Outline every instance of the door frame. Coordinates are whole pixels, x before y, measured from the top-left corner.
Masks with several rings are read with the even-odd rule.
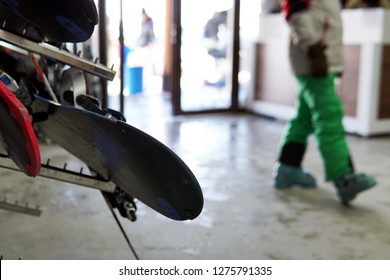
[[[234,0],[233,13],[233,25],[232,52],[231,93],[231,103],[228,108],[216,109],[191,110],[187,111],[182,110],[181,103],[181,87],[180,80],[182,71],[181,68],[181,38],[182,34],[181,25],[181,0],[172,0],[172,30],[171,34],[172,50],[172,77],[171,81],[172,101],[172,114],[176,115],[200,114],[226,112],[236,112],[240,111],[239,104],[239,83],[238,78],[240,62],[239,54],[240,46],[240,36],[239,32],[240,20],[240,0]]]

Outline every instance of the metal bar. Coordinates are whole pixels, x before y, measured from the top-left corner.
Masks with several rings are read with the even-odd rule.
[[[28,51],[12,44],[0,40],[0,47],[5,49],[10,50],[19,54],[26,55],[26,57],[29,53]]]
[[[105,65],[108,65],[107,36],[106,25],[107,27],[106,18],[106,1],[104,0],[98,0],[99,18],[99,25],[98,30],[99,34],[99,55],[101,63]],[[100,81],[102,89],[102,103],[103,107],[107,107],[108,103],[108,97],[107,80],[103,79],[100,79]]]
[[[232,46],[233,44],[232,57],[232,69],[231,78],[232,82],[231,91],[231,104],[230,109],[234,112],[239,112],[239,83],[238,79],[240,67],[240,59],[239,55],[240,47],[240,37],[239,33],[240,23],[240,0],[235,0],[234,3],[233,27],[233,39]]]
[[[119,31],[119,35],[120,55],[120,91],[119,95],[120,103],[120,111],[123,115],[124,111],[124,74],[125,70],[124,61],[125,61],[124,52],[125,45],[124,44],[124,37],[123,16],[123,1],[121,0],[120,3],[120,14]]]
[[[46,43],[37,43],[35,42],[16,35],[0,29],[0,39],[6,42],[17,46],[21,48],[41,55],[55,59],[61,62],[75,67],[81,70],[85,71],[103,78],[109,80],[113,80],[115,76],[115,71],[103,65],[92,62],[79,57],[73,54],[57,48],[53,46]]]
[[[61,181],[69,183],[87,187],[95,189],[112,193],[115,191],[116,186],[112,182],[103,180],[95,177],[59,168],[52,166],[46,165],[42,165],[41,170],[39,176],[47,178]]]
[[[0,209],[9,210],[7,211],[22,213],[22,214],[26,214],[34,216],[40,216],[42,212],[37,206],[37,208],[33,208],[29,207],[26,205],[22,205],[16,202],[15,203],[11,203],[4,200],[2,201],[0,201]]]
[[[182,42],[181,33],[182,35],[181,25],[182,21],[181,20],[181,0],[172,0],[172,17],[173,22],[172,27],[172,35],[171,39],[172,43],[172,79],[171,87],[172,93],[172,115],[181,115],[183,112],[181,105],[181,81],[180,83],[182,69],[181,68],[181,50]]]
[[[46,164],[42,164],[39,176],[55,180],[73,184],[87,187],[95,189],[112,193],[115,191],[116,185],[112,182],[84,174],[79,173],[52,166]],[[8,157],[0,154],[0,167],[16,171],[20,171],[16,164]]]
[[[110,201],[105,193],[102,193],[103,196],[109,209],[113,216],[120,230],[126,241],[136,260],[140,260],[140,259],[134,248],[134,247],[131,242],[122,225],[116,213],[115,212],[113,207]]]

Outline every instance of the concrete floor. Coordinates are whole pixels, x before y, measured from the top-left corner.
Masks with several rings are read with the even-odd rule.
[[[318,177],[319,187],[314,190],[295,189],[286,191],[275,191],[272,186],[272,170],[277,150],[277,146],[284,124],[248,114],[233,115],[227,114],[205,115],[185,117],[162,117],[159,113],[141,118],[135,117],[137,111],[130,111],[127,121],[151,134],[174,150],[189,166],[197,177],[204,192],[205,204],[203,212],[197,219],[187,222],[178,222],[167,219],[138,202],[138,220],[134,223],[121,219],[124,227],[141,259],[390,259],[390,136],[367,138],[347,136],[357,169],[374,175],[379,182],[378,186],[358,197],[351,207],[341,207],[332,184],[324,182],[322,164],[313,138],[305,159],[305,167]],[[42,178],[30,179],[19,173],[1,169],[0,197],[40,205],[43,211],[41,217],[36,217],[0,210],[0,254],[7,259],[129,259],[134,258],[118,228],[99,191]],[[68,162],[70,169],[82,164],[54,145],[41,145],[43,158],[51,157],[53,162]]]

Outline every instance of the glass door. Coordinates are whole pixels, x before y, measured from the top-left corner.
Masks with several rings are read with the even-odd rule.
[[[170,0],[163,1],[159,0],[125,1],[127,0],[111,0],[106,2],[106,6],[105,10],[106,14],[105,27],[107,51],[107,65],[114,65],[117,75],[113,81],[108,82],[108,106],[113,109],[124,111],[125,115],[130,116],[138,114],[147,114],[150,106],[152,106],[155,113],[156,107],[162,107],[166,106],[163,97],[163,85],[166,41],[168,40],[166,28],[167,22],[167,9]],[[166,108],[157,108],[158,111],[164,111]]]
[[[238,110],[239,42],[239,14],[240,0],[164,0],[149,0],[137,1],[111,0],[106,6],[107,65],[114,65],[118,74],[115,80],[108,83],[108,104],[111,108],[121,110],[125,107],[125,113],[147,113],[144,104],[153,103],[153,112],[165,112],[170,109],[173,115]],[[153,21],[153,34],[147,32],[148,24],[142,24],[149,16]],[[120,34],[119,21],[122,12],[123,18],[122,26],[123,38]],[[124,41],[124,49],[121,55],[120,38]],[[144,34],[153,38],[148,44]],[[156,109],[155,104],[164,108]],[[169,99],[173,102],[167,105]]]
[[[213,1],[205,0],[175,0],[174,5],[174,25],[176,38],[174,52],[177,56],[174,60],[174,74],[176,78],[173,87],[174,114],[179,114],[234,110],[237,106],[238,84],[237,79],[238,73],[238,30],[239,0],[217,0]]]

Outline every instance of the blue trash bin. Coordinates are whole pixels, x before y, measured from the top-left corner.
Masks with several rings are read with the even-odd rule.
[[[128,46],[124,46],[124,68],[123,79],[124,87],[128,89],[129,87],[129,82],[130,78],[129,71],[129,64],[130,56],[133,51],[133,49],[132,48]]]
[[[130,76],[129,83],[129,90],[130,94],[142,93],[143,89],[143,67],[130,67],[129,70],[129,78]]]

